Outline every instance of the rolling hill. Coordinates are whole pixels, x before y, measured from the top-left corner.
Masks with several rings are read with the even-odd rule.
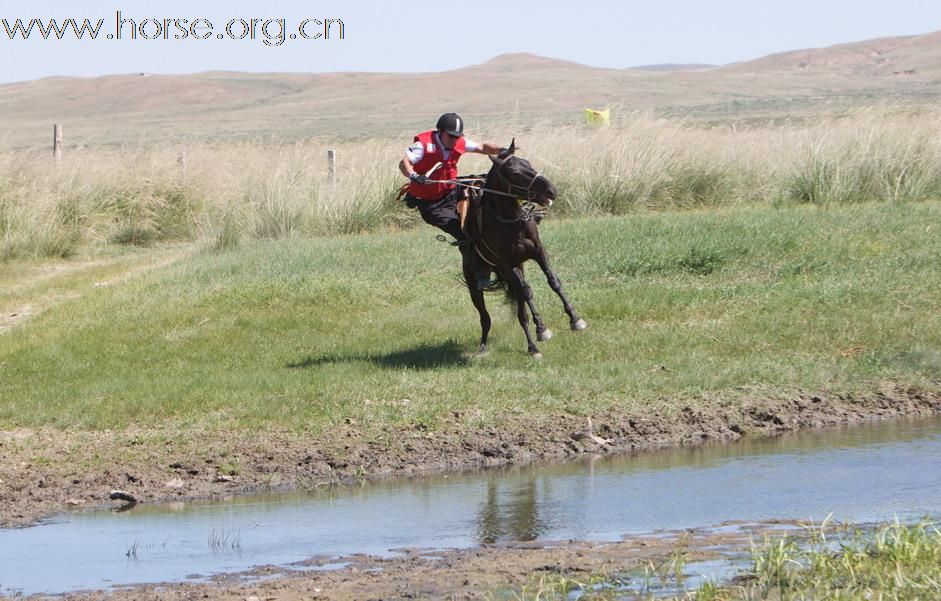
[[[711,120],[797,116],[885,101],[908,103],[935,102],[941,94],[941,31],[923,35],[877,39],[819,49],[794,50],[721,67],[648,66],[630,69],[599,68],[530,54],[505,54],[479,65],[437,73],[271,73],[211,72],[188,75],[114,75],[91,78],[55,77],[0,86],[0,114],[4,115],[1,137],[8,147],[48,147],[52,123],[63,123],[69,145],[259,138],[296,139],[310,136],[367,137],[423,127],[444,110],[459,110],[477,126],[513,121],[522,125],[536,121],[576,122],[583,107],[615,107],[618,111],[651,110],[661,115]]]

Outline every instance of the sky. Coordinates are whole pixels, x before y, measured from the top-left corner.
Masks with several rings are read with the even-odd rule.
[[[941,0],[670,0],[567,2],[520,0],[431,1],[283,0],[272,2],[225,0],[144,2],[140,0],[19,0],[0,0],[0,84],[52,76],[94,76],[119,73],[181,74],[217,70],[261,72],[427,72],[447,70],[484,62],[502,53],[527,52],[602,67],[620,68],[661,63],[723,64],[756,58],[775,52],[830,45],[887,36],[923,34],[941,29]],[[37,25],[24,40],[22,31],[9,35],[20,18],[25,29],[34,18],[46,26],[53,17],[61,27],[68,20],[102,22],[97,38],[76,39],[73,29],[44,40]]]

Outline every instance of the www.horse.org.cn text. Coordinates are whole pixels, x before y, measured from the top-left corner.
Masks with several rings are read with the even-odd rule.
[[[295,21],[283,18],[231,18],[223,21],[206,18],[152,17],[141,18],[127,15],[118,10],[113,19],[97,18],[0,18],[0,41],[5,36],[8,41],[35,39],[54,40],[70,39],[95,41],[146,40],[243,40],[258,41],[268,46],[280,46],[289,40],[345,40],[345,24],[341,18],[306,18]]]

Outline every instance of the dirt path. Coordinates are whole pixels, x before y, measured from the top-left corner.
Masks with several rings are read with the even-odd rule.
[[[106,259],[69,263],[58,263],[37,268],[17,279],[8,292],[13,293],[44,287],[48,289],[39,295],[31,294],[29,302],[0,303],[0,335],[25,322],[61,302],[81,297],[83,293],[70,286],[63,290],[56,290],[56,282],[77,274],[92,273],[118,267],[115,271],[103,279],[88,283],[88,289],[110,286],[125,282],[140,274],[167,266],[179,260],[193,251],[189,245],[158,251],[132,259],[130,264],[126,264],[129,258],[120,256]],[[120,268],[120,264],[125,264],[124,268]]]

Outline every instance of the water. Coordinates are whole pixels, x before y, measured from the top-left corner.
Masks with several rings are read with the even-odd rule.
[[[941,516],[941,418],[803,433],[775,439],[671,450],[546,467],[512,469],[430,479],[388,482],[311,493],[237,498],[229,502],[142,506],[120,513],[106,511],[70,514],[32,528],[0,530],[0,593],[57,593],[132,584],[188,580],[265,565],[286,565],[317,556],[336,558],[357,553],[389,556],[404,548],[462,548],[488,542],[578,540],[618,540],[626,535],[714,525],[732,520],[805,519],[821,521],[831,513],[836,519],[859,522]]]

